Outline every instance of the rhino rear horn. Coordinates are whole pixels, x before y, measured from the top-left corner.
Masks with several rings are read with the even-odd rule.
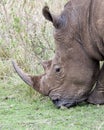
[[[50,69],[52,62],[52,60],[47,60],[49,61],[44,61],[41,63],[45,71],[49,69]]]

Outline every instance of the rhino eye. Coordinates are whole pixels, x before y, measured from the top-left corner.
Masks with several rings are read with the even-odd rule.
[[[60,71],[61,68],[57,66],[56,68],[55,66],[55,71],[57,72],[61,72]]]
[[[56,68],[56,72],[60,72],[60,68]]]

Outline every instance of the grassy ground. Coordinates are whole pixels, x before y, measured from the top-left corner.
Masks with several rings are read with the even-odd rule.
[[[79,106],[68,109],[56,109],[55,107],[47,97],[44,97],[31,90],[31,88],[29,92],[29,87],[24,84],[18,77],[14,75],[14,78],[9,78],[7,82],[0,81],[0,130],[104,130],[104,106],[98,106],[86,104],[84,103],[79,105]]]
[[[44,20],[41,12],[42,8],[45,4],[49,5],[51,10],[58,13],[62,10],[63,6],[68,0],[21,0],[20,1],[14,0],[0,0],[0,130],[104,130],[104,106],[98,106],[86,104],[84,103],[79,105],[79,106],[68,109],[56,109],[52,103],[48,98],[38,94],[26,85],[22,81],[14,72],[11,63],[11,59],[15,59],[24,70],[31,73],[42,73],[41,60],[45,60],[53,56],[54,52],[54,41],[52,36],[53,32],[52,29],[52,25]]]

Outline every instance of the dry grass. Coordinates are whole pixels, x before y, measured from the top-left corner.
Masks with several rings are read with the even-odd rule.
[[[51,10],[55,12],[57,14],[61,11],[65,3],[66,3],[65,0],[60,1],[58,0],[23,0],[19,1],[15,0],[1,0],[0,3],[0,72],[1,78],[7,76],[13,72],[11,68],[11,60],[15,58],[18,62],[26,71],[40,73],[42,70],[40,63],[40,61],[44,59],[48,59],[53,56],[54,52],[54,45],[53,32],[53,28],[51,24],[45,20],[43,16],[42,15],[42,9],[44,5],[48,4]]]

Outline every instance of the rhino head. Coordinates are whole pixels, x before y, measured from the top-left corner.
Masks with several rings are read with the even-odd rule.
[[[57,16],[54,15],[50,12],[48,7],[47,6],[43,8],[43,13],[44,17],[52,23],[53,23],[54,29],[54,36],[56,49],[54,58],[51,60],[42,62],[45,72],[45,73],[39,76],[32,76],[25,73],[21,70],[15,62],[13,62],[13,65],[15,69],[18,74],[27,84],[31,86],[40,93],[46,96],[49,96],[53,103],[59,108],[62,106],[69,107],[86,100],[87,99],[92,88],[96,80],[98,74],[99,68],[99,63],[91,58],[87,54],[82,46],[81,40],[79,36],[80,35],[80,31],[78,29],[78,21],[76,17],[75,17],[73,13],[68,12],[67,8],[65,8],[61,15]]]

